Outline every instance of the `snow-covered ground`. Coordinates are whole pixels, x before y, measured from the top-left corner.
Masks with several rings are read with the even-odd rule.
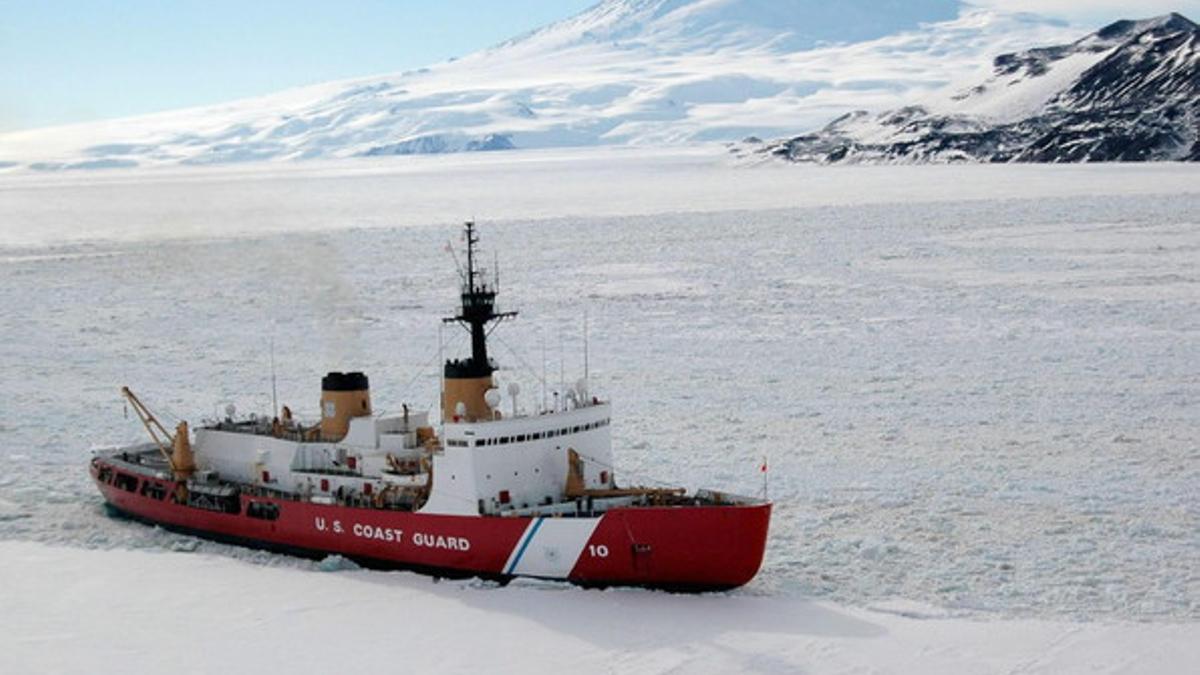
[[[577,663],[586,671],[719,671],[1188,672],[1197,661],[1200,571],[1200,172],[1189,166],[735,167],[698,152],[601,150],[239,169],[6,177],[0,184],[0,553],[0,671],[84,671],[165,665],[206,672],[224,655],[248,664],[295,652],[298,671],[326,670],[336,654],[350,663],[522,667]],[[351,571],[202,542],[107,517],[84,471],[89,447],[141,439],[138,422],[124,416],[116,388],[127,383],[160,412],[194,420],[232,399],[244,410],[269,408],[268,344],[274,335],[281,401],[313,413],[326,369],[365,369],[380,410],[435,400],[438,319],[453,305],[454,271],[442,245],[459,233],[453,221],[479,217],[485,245],[499,253],[506,305],[523,313],[496,333],[501,375],[536,397],[544,349],[550,381],[579,376],[581,312],[588,310],[595,386],[615,400],[614,443],[623,474],[756,493],[762,455],[769,455],[771,496],[777,504],[766,563],[755,583],[734,593],[694,598],[639,591],[584,592],[555,585],[440,584],[410,575]],[[497,658],[491,649],[520,639],[540,646]]]
[[[1073,166],[1020,168],[984,166],[964,170],[958,166],[828,168],[739,164],[714,144],[678,148],[581,148],[393,158],[377,158],[268,165],[117,170],[100,173],[27,174],[0,176],[0,242],[10,256],[20,247],[32,247],[30,255],[45,255],[45,248],[91,241],[128,241],[222,237],[437,224],[450,227],[471,216],[492,221],[797,208],[947,201],[1174,194],[1197,192],[1195,168],[1167,162],[1136,167]]]
[[[593,592],[523,583],[501,589],[476,583],[438,583],[406,573],[255,568],[223,557],[120,551],[96,553],[24,543],[1,542],[0,669],[6,672],[212,673],[216,672],[663,673],[917,672],[930,674],[991,673],[1181,673],[1200,659],[1200,625],[1161,625],[1120,622],[1075,624],[1030,620],[1001,623],[965,620],[906,608],[871,611],[797,599],[747,595],[685,596],[629,591]]]

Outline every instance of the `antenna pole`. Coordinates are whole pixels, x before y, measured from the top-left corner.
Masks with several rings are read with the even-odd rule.
[[[474,265],[474,245],[476,242],[474,235],[474,222],[469,220],[466,224],[467,245],[468,285],[466,293],[473,293],[475,289],[475,279],[476,273]]]
[[[439,324],[438,337],[438,360],[439,364],[445,364],[444,353],[444,341],[443,337],[444,331],[444,322]],[[444,408],[445,402],[445,367],[438,368],[440,373],[439,388],[439,409]],[[443,418],[443,423],[446,421]]]
[[[541,409],[544,413],[546,409],[547,395],[547,368],[546,347],[544,334],[539,328],[539,335],[541,344],[542,366],[542,375],[541,379],[542,389],[542,400]]]
[[[584,379],[586,383],[589,378],[589,352],[588,329],[588,312],[585,307],[583,326],[584,348]]]
[[[277,398],[277,389],[276,374],[274,354],[274,338],[273,333],[270,342],[270,356],[271,376],[273,417],[278,420],[279,412]]]

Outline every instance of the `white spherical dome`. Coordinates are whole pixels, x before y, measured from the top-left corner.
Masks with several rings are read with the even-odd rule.
[[[495,388],[491,388],[486,391],[484,397],[486,404],[493,409],[497,408],[501,402],[501,394],[499,390]]]

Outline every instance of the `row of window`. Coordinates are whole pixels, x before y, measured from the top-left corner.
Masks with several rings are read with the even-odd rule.
[[[488,446],[534,441],[583,432],[601,428],[610,424],[610,419],[603,419],[588,424],[554,430],[509,436],[503,436],[491,438],[467,439],[448,439],[446,445],[453,447]]]
[[[138,488],[139,480],[136,476],[120,472],[114,472],[108,467],[101,467],[98,478],[128,492],[139,492],[142,496],[162,501],[168,496],[166,485],[149,479],[142,480],[140,492]],[[190,493],[187,506],[215,511],[234,514],[240,513],[240,500],[236,494],[218,497],[202,494]],[[252,518],[271,521],[278,519],[280,514],[279,506],[269,502],[248,501],[246,515]]]

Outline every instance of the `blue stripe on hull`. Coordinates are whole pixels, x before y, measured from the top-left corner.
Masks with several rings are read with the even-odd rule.
[[[527,548],[541,526],[545,518],[537,518],[527,535],[521,543],[516,555],[513,560],[505,571],[505,574],[512,574],[519,563]]]

